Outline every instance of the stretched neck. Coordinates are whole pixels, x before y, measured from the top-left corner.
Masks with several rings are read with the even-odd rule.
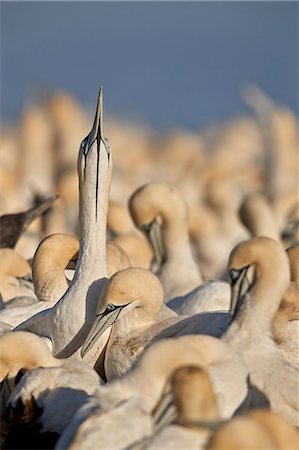
[[[105,149],[101,148],[98,156],[94,153],[86,156],[85,165],[79,174],[79,188],[80,192],[79,209],[80,231],[80,248],[78,261],[74,277],[74,281],[83,278],[93,280],[100,279],[108,276],[106,256],[106,234],[108,203],[112,165],[111,159],[107,160]],[[96,166],[97,170],[94,170]]]

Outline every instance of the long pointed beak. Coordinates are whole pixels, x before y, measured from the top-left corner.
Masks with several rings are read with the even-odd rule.
[[[100,140],[104,141],[103,124],[103,89],[101,85],[99,92],[96,112],[92,129],[88,136],[87,148],[89,148],[96,139],[100,142]]]
[[[172,391],[166,391],[162,396],[155,408],[152,414],[153,424],[154,422],[154,428],[155,432],[159,432],[163,428],[169,425],[175,421],[177,417],[178,413],[173,401],[173,395]]]
[[[108,139],[104,136],[103,125],[104,120],[103,119],[103,89],[101,85],[99,92],[98,97],[97,107],[94,120],[93,126],[90,132],[83,142],[85,144],[83,148],[85,156],[88,152],[88,151],[92,146],[95,141],[97,141],[98,153],[101,141],[104,145],[109,158],[110,156],[110,144]]]
[[[86,159],[89,154],[93,154],[96,149],[97,153],[96,170],[95,196],[96,200],[95,205],[95,217],[97,221],[98,215],[99,185],[99,172],[101,156],[101,149],[104,146],[108,160],[108,166],[111,165],[111,149],[109,141],[104,135],[103,128],[103,89],[104,88],[100,87],[98,98],[97,107],[94,120],[93,126],[90,132],[87,136],[81,143],[80,149],[79,153],[78,164],[80,164],[82,155],[85,160],[83,167],[85,176]]]
[[[54,195],[51,195],[46,198],[40,200],[38,205],[31,208],[28,211],[24,212],[28,214],[28,218],[30,221],[29,223],[33,221],[34,219],[42,214],[51,207],[53,202],[60,197],[56,194],[52,194]]]
[[[122,317],[135,307],[138,301],[133,301],[125,305],[115,306],[115,310],[109,311],[105,310],[104,312],[97,315],[95,320],[85,341],[81,349],[81,357],[83,358],[85,354],[89,352],[103,333],[111,326],[121,317]]]
[[[122,307],[120,307],[109,313],[105,312],[97,316],[84,343],[81,349],[81,357],[83,358],[92,348],[96,343],[100,337],[118,318],[120,314]]]
[[[163,241],[162,225],[159,223],[158,219],[154,219],[154,220],[149,227],[144,228],[144,232],[145,232],[151,244],[154,251],[155,256],[151,268],[153,271],[157,271],[166,260],[166,254]]]
[[[231,289],[231,298],[229,314],[229,318],[230,324],[234,320],[240,310],[242,305],[244,302],[245,297],[249,290],[251,286],[248,281],[246,276],[249,266],[248,266],[239,271],[238,277],[232,282]]]

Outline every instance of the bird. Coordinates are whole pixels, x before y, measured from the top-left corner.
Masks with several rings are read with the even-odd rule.
[[[131,196],[129,200],[129,209],[133,220],[137,228],[144,232],[153,247],[155,253],[157,269],[155,271],[163,286],[166,302],[172,298],[189,292],[202,283],[202,277],[198,266],[193,257],[188,232],[188,208],[183,198],[179,192],[174,186],[164,183],[153,183],[138,188]]]
[[[230,315],[230,324],[222,339],[234,349],[242,353],[242,357],[248,368],[249,373],[253,383],[268,396],[272,409],[288,419],[293,424],[298,424],[298,372],[280,354],[272,337],[271,328],[272,321],[282,299],[289,285],[290,279],[290,272],[288,258],[282,246],[275,240],[265,237],[256,237],[240,243],[234,247],[229,258],[228,269],[232,287],[232,293]]]
[[[129,213],[125,207],[118,202],[110,200],[109,205],[107,221],[108,232],[112,235],[111,239],[122,248],[123,248],[128,255],[133,266],[149,268],[153,257],[153,250],[144,235],[135,228]]]
[[[71,282],[64,274],[65,269],[75,268],[78,259],[79,251],[79,243],[78,239],[70,235],[59,233],[55,233],[43,239],[39,245],[34,256],[32,271],[35,293],[37,297],[40,301],[51,302],[59,300],[67,290]],[[110,241],[107,241],[106,248],[107,255],[108,275],[109,277],[119,270],[130,266],[129,258],[122,248]]]
[[[286,291],[283,296],[282,300],[272,322],[272,331],[273,337],[281,355],[292,365],[298,370],[299,369],[298,352],[299,312],[299,274],[298,270],[299,252],[299,246],[289,247],[286,251],[289,261],[291,277],[290,283]]]
[[[218,410],[217,401],[209,375],[208,371],[203,367],[191,365],[180,367],[173,372],[169,383],[170,387],[169,395],[171,395],[173,403],[164,405],[165,401],[162,396],[162,402],[157,408],[155,414],[157,422],[155,434],[149,438],[147,438],[133,446],[134,450],[162,448],[169,449],[176,448],[203,449],[211,434],[227,420],[222,419]],[[167,420],[166,424],[163,423],[166,416]]]
[[[299,306],[298,299],[299,289],[298,282],[291,281],[289,286],[282,299],[278,309],[274,316],[272,323],[272,331],[273,337],[282,356],[292,365],[298,369],[298,316]],[[250,232],[253,237],[266,236],[280,242],[280,234],[278,224],[273,209],[264,195],[257,193],[246,195],[239,210],[239,214],[242,222]],[[298,262],[299,258],[298,247],[295,246],[286,251],[290,261],[291,274],[296,278],[296,270],[298,274]]]
[[[5,333],[0,336],[0,377],[1,387],[0,396],[2,410],[6,403],[10,394],[14,387],[16,382],[16,378],[20,370],[24,370],[27,371],[36,367],[46,367],[59,365],[61,362],[53,357],[46,343],[40,338],[32,333],[24,332],[17,332],[7,329]]]
[[[245,414],[226,423],[219,427],[211,437],[205,450],[220,450],[227,448],[234,450],[249,450],[256,448],[267,450],[275,449],[279,450],[292,449],[298,448],[299,437],[298,430],[280,415],[272,411],[268,411],[256,409]]]
[[[104,411],[99,403],[94,396],[90,396],[86,403],[78,410],[70,424],[57,442],[55,449],[61,449],[69,448],[78,450],[84,448],[96,448],[100,441],[101,448],[111,448],[118,450],[127,448],[133,443],[151,434],[153,430],[151,416],[145,413],[138,398],[134,397],[121,402],[112,408]],[[113,433],[106,431],[113,428]]]
[[[278,309],[272,321],[272,331],[273,337],[282,356],[292,365],[298,369],[298,317],[299,305],[298,300],[299,288],[297,283],[291,281],[289,286],[282,299]],[[269,237],[279,242],[281,241],[278,223],[273,209],[265,196],[259,193],[251,193],[245,197],[239,210],[239,214],[242,222],[250,232],[252,237],[265,236]],[[289,250],[290,268],[293,273],[297,270],[299,254],[296,246]]]
[[[280,241],[280,237],[279,226],[276,219],[274,211],[265,195],[258,193],[250,193],[244,197],[244,198],[239,209],[239,216],[243,225],[248,229],[252,237],[262,236],[266,236],[278,241]]]
[[[0,321],[0,336],[4,334],[9,331],[12,331],[14,327],[11,325],[4,322]],[[0,305],[1,303],[1,293],[0,295]]]
[[[213,312],[217,311],[228,312],[230,303],[230,286],[228,282],[219,280],[210,280],[205,282],[185,295],[176,297],[167,302],[167,306],[175,311],[178,315],[188,315],[206,312]]]
[[[53,195],[48,197],[41,201],[38,205],[31,208],[23,212],[16,213],[3,215],[0,218],[0,248],[14,248],[22,234],[33,220],[40,216],[42,214],[48,209],[49,209],[58,196]]]
[[[18,325],[38,312],[42,311],[50,307],[61,298],[68,288],[70,283],[64,273],[67,266],[77,254],[79,246],[78,241],[74,237],[62,234],[54,234],[43,239],[39,245],[33,257],[32,270],[32,278],[34,291],[27,291],[27,296],[18,297],[11,299],[5,306],[7,308],[0,312],[0,317],[1,321],[6,322],[14,326]]]
[[[47,344],[35,334],[26,332],[12,332],[0,337],[1,350],[0,357],[1,377],[6,376],[1,399],[4,407],[2,425],[5,431],[4,436],[6,441],[11,442],[15,438],[20,439],[24,432],[23,445],[30,445],[31,441],[37,439],[37,435],[50,433],[57,438],[62,433],[77,411],[98,386],[102,382],[95,370],[80,360],[68,359],[58,359],[53,357]],[[26,430],[30,430],[29,436],[31,440],[27,442]],[[7,399],[7,390],[10,395]]]
[[[64,430],[76,412],[101,383],[99,376],[95,370],[82,361],[74,359],[59,359],[53,358],[57,364],[46,367],[39,367],[32,369],[23,375],[21,379],[14,388],[7,403],[7,409],[11,410],[5,413],[11,416],[21,422],[25,415],[30,416],[30,422],[32,426],[35,423],[40,426],[41,432],[50,432],[61,434]]]
[[[278,309],[272,321],[271,327],[272,335],[280,353],[288,362],[298,370],[299,370],[298,350],[299,338],[298,340],[299,332],[299,284],[291,281],[289,286],[283,297]]]
[[[117,448],[124,448],[135,441],[154,433],[158,406],[170,382],[170,378],[176,369],[190,365],[202,368],[208,371],[211,378],[219,406],[219,413],[222,418],[230,418],[246,397],[248,388],[246,367],[235,352],[227,345],[220,340],[209,336],[189,335],[176,338],[162,339],[152,344],[141,354],[140,358],[127,374],[98,387],[93,394],[76,414],[70,424],[61,437],[57,444],[57,448],[79,448],[85,438],[86,445],[92,446],[96,441],[106,442],[103,446]],[[114,423],[118,423],[118,429],[113,433],[107,433],[107,428]]]
[[[188,231],[188,211],[186,203],[180,193],[174,186],[164,183],[152,183],[141,187],[132,194],[129,201],[130,212],[136,226],[144,232],[153,246],[158,267],[154,271],[161,281],[164,291],[166,304],[178,314],[194,314],[206,311],[228,310],[230,297],[228,283],[212,281],[204,283],[198,265],[193,258]]]
[[[5,377],[14,378],[21,369],[29,370],[36,367],[44,367],[60,365],[60,361],[56,359],[52,356],[48,346],[41,338],[32,333],[20,331],[12,331],[0,336],[0,382],[2,382]]]
[[[163,299],[163,288],[158,278],[150,270],[131,267],[118,272],[111,277],[100,299],[95,321],[81,350],[81,356],[84,357],[96,343],[98,338],[111,326],[111,331],[106,347],[104,363],[105,373],[108,380],[116,376],[121,376],[130,368],[134,361],[151,341],[164,337],[188,334],[210,334],[219,338],[227,328],[227,313],[219,312],[197,314],[192,316],[178,316],[160,320],[158,315],[165,306]]]
[[[48,309],[61,298],[68,288],[70,284],[70,280],[65,277],[64,271],[70,263],[78,259],[79,244],[77,239],[65,234],[57,233],[47,237],[42,241],[37,249],[33,259],[33,278],[36,297],[43,303],[38,303],[33,306],[23,307],[14,301],[15,308],[11,308],[11,311],[4,311],[1,318],[2,321],[16,326],[28,318],[32,317],[36,313],[42,310]],[[120,269],[131,265],[126,253],[114,243],[107,241],[107,250],[108,276]]]
[[[0,248],[0,290],[4,304],[5,305],[8,301],[17,296],[25,295],[33,295],[33,285],[30,281],[31,275],[31,268],[28,262],[17,252],[13,249],[9,248]]]
[[[256,86],[250,86],[245,93],[245,100],[253,111],[255,115],[260,129],[261,141],[261,147],[263,151],[264,166],[264,179],[263,188],[271,202],[282,227],[287,221],[287,216],[290,209],[294,207],[298,208],[297,162],[298,158],[298,142],[297,119],[293,112],[288,108],[278,104],[271,99]]]
[[[287,255],[289,259],[291,275],[291,281],[292,281],[298,284],[299,282],[299,245],[294,245],[294,246],[287,248],[286,251]]]
[[[89,331],[96,313],[97,302],[101,291],[107,282],[108,278],[106,255],[106,225],[109,191],[112,169],[112,158],[109,141],[104,137],[103,126],[102,87],[99,93],[96,113],[92,130],[86,138],[81,142],[78,158],[79,195],[80,243],[79,257],[73,280],[63,297],[52,307],[35,315],[21,324],[16,328],[33,332],[41,336],[49,338],[52,344],[52,350],[54,355],[61,358],[74,357],[80,356],[79,351]],[[107,338],[107,333],[98,344],[95,354],[90,354],[88,360],[94,365],[106,342]]]
[[[60,299],[69,287],[70,281],[66,278],[65,273],[66,268],[78,257],[79,244],[77,239],[73,236],[61,233],[56,233],[44,238],[38,246],[34,255],[32,267],[32,274],[34,285],[35,294],[39,301],[52,303]]]

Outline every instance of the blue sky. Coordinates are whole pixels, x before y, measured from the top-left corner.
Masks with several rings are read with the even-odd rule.
[[[100,83],[104,86],[106,111],[110,114],[148,122],[159,129],[175,126],[197,128],[247,110],[240,96],[240,89],[248,82],[257,83],[271,96],[295,109],[298,105],[298,3],[285,1],[275,2],[52,2],[1,2],[1,116],[4,121],[17,119],[25,102],[39,89],[64,89],[72,93],[86,106],[93,106]]]

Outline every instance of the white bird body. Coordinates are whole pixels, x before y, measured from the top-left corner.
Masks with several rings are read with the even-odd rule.
[[[83,362],[75,360],[61,360],[61,364],[57,367],[36,368],[24,375],[13,391],[8,402],[8,407],[13,409],[19,407],[21,403],[24,409],[30,409],[33,401],[42,411],[40,417],[34,417],[37,424],[42,426],[40,432],[55,432],[61,434],[71,420],[78,409],[84,404],[88,397],[93,393],[100,383],[99,375],[91,368]]]
[[[8,308],[3,309],[0,313],[0,321],[5,322],[11,326],[16,327],[20,324],[24,322],[25,320],[29,319],[36,314],[49,308],[52,306],[52,303],[34,301],[33,303],[25,305],[19,306],[12,306]]]
[[[280,244],[276,241],[265,237],[259,237],[239,244],[232,252],[229,263],[230,270],[238,273],[239,278],[244,272],[246,281],[247,266],[256,265],[256,279],[251,292],[247,297],[240,309],[239,304],[243,297],[239,294],[237,302],[237,316],[222,339],[234,349],[240,352],[249,372],[252,382],[268,396],[272,409],[281,414],[297,426],[299,422],[298,413],[298,371],[288,363],[280,354],[271,334],[271,323],[289,283],[290,277],[290,271],[287,256]],[[243,287],[236,282],[235,286],[242,291]]]
[[[173,424],[169,426],[162,429],[158,434],[144,440],[129,447],[130,450],[155,450],[159,449],[172,450],[172,449],[177,450],[187,449],[190,450],[204,450],[206,442],[208,438],[208,434],[200,434],[178,425]]]
[[[298,411],[299,398],[298,389],[298,372],[289,364],[285,360],[279,353],[274,342],[271,338],[264,338],[262,341],[242,340],[242,344],[248,343],[248,350],[242,349],[242,357],[247,366],[252,382],[262,391],[266,394],[269,399],[271,405],[271,409],[285,417],[293,424],[298,426],[299,422]],[[226,338],[227,341],[233,348],[235,344],[231,338]]]
[[[167,302],[167,306],[174,310],[177,314],[184,315],[190,315],[204,312],[221,311],[228,311],[230,302],[230,286],[228,282],[211,280],[202,284],[190,292],[182,296],[171,299]]]
[[[34,295],[33,290],[31,296],[25,295],[19,295],[11,299],[4,303],[3,302],[2,309],[0,306],[0,314],[2,310],[17,307],[28,306],[26,305],[31,305],[38,302],[38,300]]]
[[[202,313],[194,316],[180,316],[160,321],[148,327],[138,327],[130,332],[126,332],[126,317],[120,320],[124,323],[113,325],[109,338],[106,351],[105,364],[105,373],[108,380],[124,375],[130,368],[135,361],[149,344],[163,338],[199,334],[208,334],[219,338],[226,331],[227,325],[227,313]],[[127,319],[131,321],[132,317]]]
[[[190,346],[194,346],[201,354],[207,364],[202,366],[207,368],[208,373],[212,382],[214,392],[217,399],[217,403],[219,414],[222,419],[227,419],[231,417],[243,401],[248,393],[248,369],[244,362],[241,354],[221,340],[207,335],[201,335],[199,336],[186,336],[183,338]]]
[[[97,316],[87,339],[82,348],[82,352],[84,356],[94,344],[98,336],[101,337],[102,333],[108,326],[112,326],[106,349],[104,362],[105,374],[108,380],[125,374],[148,344],[164,337],[182,336],[188,334],[208,334],[220,338],[227,328],[227,313],[216,312],[199,314],[192,316],[178,316],[159,321],[158,317],[164,305],[163,298],[163,290],[158,278],[150,271],[140,268],[128,268],[117,273],[111,278],[101,297]]]
[[[275,342],[281,355],[294,367],[299,370],[299,299],[299,246],[297,245],[287,249],[286,252],[290,263],[291,281],[272,322],[272,331]]]
[[[4,334],[9,331],[12,331],[14,327],[9,324],[2,321],[0,321],[0,337],[3,333]]]
[[[56,449],[68,448],[94,448],[94,442],[101,442],[104,448],[125,448],[129,445],[139,441],[143,442],[143,438],[153,433],[151,415],[167,386],[172,372],[178,368],[190,365],[206,368],[211,378],[220,412],[220,416],[224,418],[230,417],[247,395],[247,370],[243,363],[229,346],[217,339],[207,336],[185,336],[174,339],[164,339],[152,345],[143,353],[135,366],[123,377],[99,387],[77,413],[57,445]],[[111,429],[111,425],[117,423],[120,429],[116,429],[114,433],[107,433],[107,429]],[[84,438],[87,443],[85,447]]]
[[[226,418],[230,417],[242,402],[247,394],[247,381],[248,371],[246,366],[240,358],[238,353],[233,350],[226,344],[220,340],[209,336],[188,335],[173,339],[164,339],[149,346],[141,356],[134,367],[123,378],[115,379],[104,387],[105,393],[110,391],[112,398],[117,394],[121,398],[130,398],[131,394],[141,396],[146,411],[152,411],[160,397],[170,374],[177,368],[184,365],[196,365],[207,368],[214,388],[221,417]]]
[[[274,339],[279,352],[286,361],[298,370],[299,370],[299,314],[299,284],[293,281],[292,280],[280,304],[279,308],[274,317],[271,328]]]
[[[84,406],[79,410],[74,419],[56,444],[55,450],[68,448],[74,450],[78,449],[91,450],[96,449],[100,442],[101,448],[112,448],[116,450],[126,449],[131,444],[153,433],[151,417],[143,411],[142,406],[139,399],[134,397],[121,403],[110,410],[104,412],[94,398],[90,398]]]

